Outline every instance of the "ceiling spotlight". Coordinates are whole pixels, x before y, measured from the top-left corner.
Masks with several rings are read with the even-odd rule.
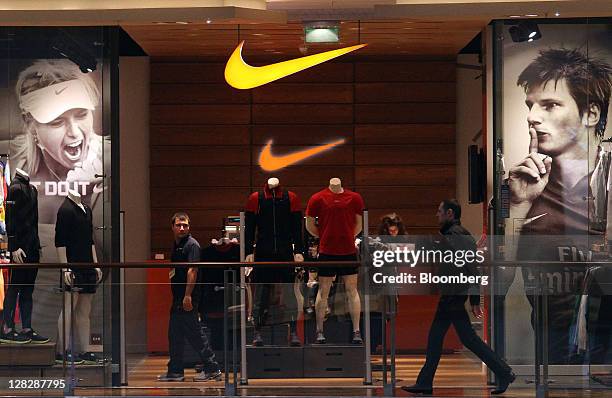
[[[207,19],[206,22],[208,24],[209,24],[213,22],[209,19]]]
[[[324,43],[339,42],[339,26],[338,21],[309,21],[304,23],[304,34],[306,43]]]
[[[517,25],[510,27],[509,32],[513,41],[516,42],[531,42],[540,39],[542,35],[537,24],[532,21],[520,21]]]
[[[557,17],[558,17],[560,16],[560,12],[555,12],[555,14],[553,14]]]
[[[83,73],[89,73],[95,71],[97,66],[97,62],[95,57],[88,49],[66,34],[57,37],[51,44],[51,48],[58,52],[58,54],[76,64]]]

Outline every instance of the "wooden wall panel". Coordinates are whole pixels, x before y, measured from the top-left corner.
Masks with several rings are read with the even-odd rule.
[[[427,123],[433,121],[440,123],[455,124],[455,109],[454,105],[431,103],[390,103],[386,104],[355,104],[355,117],[356,123],[363,124],[371,124],[375,123],[379,124],[396,123]]]
[[[381,103],[416,102],[429,102],[442,103],[447,102],[454,103],[456,95],[454,82],[412,82],[408,83],[387,82],[383,83],[359,83],[355,85],[355,103]]]
[[[415,144],[446,144],[447,146],[455,143],[455,125],[451,123],[442,124],[438,123],[430,124],[363,124],[355,125],[355,142],[362,145],[371,144],[375,145],[380,144],[406,145]],[[380,133],[384,131],[384,136]]]
[[[355,68],[356,81],[361,82],[454,82],[456,78],[455,62],[436,62],[429,61],[427,62],[372,62],[356,63]]]
[[[156,146],[151,149],[151,158],[156,158],[155,162],[157,166],[172,166],[176,167],[191,166],[210,166],[225,165],[229,166],[238,165],[242,165],[249,166],[251,161],[248,151],[249,146],[167,146]]]
[[[351,123],[353,120],[353,105],[327,104],[252,104],[253,124],[274,124],[278,123],[285,124],[289,123],[304,124],[338,124]]]
[[[264,145],[272,138],[275,144],[284,145],[295,145],[310,146],[319,145],[340,139],[345,139],[345,145],[350,146],[353,139],[353,124],[347,124],[281,124],[275,125],[262,124],[258,125],[253,125],[251,129],[252,137],[252,143],[255,145]]]
[[[253,103],[278,103],[282,104],[301,103],[319,104],[326,103],[353,103],[353,85],[349,83],[340,84],[334,83],[322,84],[324,83],[297,84],[266,85],[253,90]]]
[[[371,145],[355,146],[355,156],[354,161],[356,165],[428,165],[455,164],[455,148],[447,145],[426,145],[416,144],[411,146],[385,145]]]
[[[381,216],[396,211],[403,219],[410,234],[429,234],[437,232],[435,214],[439,201],[455,194],[455,61],[413,61],[387,60],[375,61],[349,57],[343,62],[326,63],[257,89],[241,91],[230,88],[223,80],[223,64],[155,59],[151,67],[151,233],[153,252],[169,252],[172,242],[168,218],[177,210],[187,211],[192,217],[192,232],[203,244],[219,236],[222,218],[238,214],[244,207],[249,194],[260,189],[270,176],[279,177],[283,185],[297,193],[304,209],[313,194],[326,187],[331,177],[341,177],[344,186],[361,193],[370,213],[369,231],[375,232]],[[279,171],[265,172],[258,165],[259,152],[268,141],[274,140],[273,154],[280,156],[330,142],[344,137],[345,143],[325,153]],[[252,59],[253,66],[278,61],[278,59]]]
[[[250,121],[250,109],[249,105],[165,105],[150,105],[151,125],[159,124],[170,125],[195,124],[248,124]]]
[[[187,84],[152,84],[150,92],[151,100],[151,104],[222,104],[249,103],[250,99],[248,91],[236,91],[226,84],[206,84],[191,83]]]
[[[179,125],[150,125],[150,146],[175,146],[194,145],[198,146],[205,145],[213,146],[218,145],[249,145],[249,125],[194,125],[183,124]]]
[[[247,187],[250,185],[249,176],[249,167],[231,166],[204,166],[174,167],[151,165],[151,187],[186,187]]]

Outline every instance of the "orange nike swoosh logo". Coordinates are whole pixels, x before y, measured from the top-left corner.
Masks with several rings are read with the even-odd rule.
[[[242,57],[242,50],[244,42],[243,40],[234,51],[227,62],[225,70],[225,78],[228,84],[233,87],[239,89],[249,89],[261,86],[271,82],[333,59],[359,49],[368,44],[362,44],[343,48],[268,65],[257,67],[251,66],[245,63]]]
[[[311,157],[315,155],[320,154],[332,148],[345,142],[345,139],[342,139],[323,145],[281,156],[276,156],[272,154],[271,149],[273,140],[270,140],[263,149],[259,158],[259,163],[261,168],[266,171],[273,171],[278,170],[296,163]]]

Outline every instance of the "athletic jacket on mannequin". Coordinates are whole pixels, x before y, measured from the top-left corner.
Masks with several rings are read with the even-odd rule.
[[[37,189],[30,184],[29,175],[21,169],[16,169],[16,173],[8,191],[7,201],[6,222],[9,249],[13,263],[38,263],[40,259],[40,242],[38,234],[38,208]],[[39,335],[32,330],[31,320],[33,305],[32,296],[36,279],[38,272],[38,268],[29,268],[14,268],[9,271],[9,285],[5,296],[3,317],[4,325],[0,338],[2,343],[26,343],[30,341],[34,343],[46,343],[48,339]],[[22,333],[15,332],[15,311],[19,300],[20,315],[22,326]]]
[[[56,359],[63,360],[65,355],[67,361],[76,363],[85,362],[92,364],[97,363],[97,358],[90,348],[90,316],[93,297],[102,275],[101,269],[92,267],[87,269],[64,269],[61,274],[64,280],[64,307],[58,318],[58,343],[56,347],[57,354]],[[86,204],[82,203],[80,193],[71,190],[58,210],[55,232],[55,244],[60,262],[65,263],[97,263],[96,252],[93,237],[92,211]],[[71,328],[71,320],[75,321]]]
[[[301,204],[296,194],[281,187],[277,178],[270,178],[261,191],[255,192],[249,196],[246,207],[245,222],[245,251],[247,256],[246,261],[303,261],[302,220]],[[253,344],[258,346],[263,344],[259,331],[264,322],[265,314],[268,308],[272,284],[277,283],[283,288],[283,298],[287,308],[291,313],[291,345],[301,345],[295,334],[295,315],[297,311],[297,304],[293,290],[295,275],[294,268],[286,266],[274,266],[272,267],[256,267],[253,272],[253,280],[256,284],[256,294],[253,314],[255,322],[255,333]]]
[[[302,216],[300,200],[295,193],[285,190],[279,185],[271,189],[267,182],[261,191],[252,193],[247,200],[245,219],[245,252],[247,256],[254,253],[254,242],[256,246],[256,259],[262,262],[264,257],[271,261],[293,261],[293,254],[303,254],[302,229]]]
[[[40,242],[38,234],[38,193],[36,187],[30,184],[29,176],[24,172],[20,172],[18,168],[15,176],[9,188],[7,199],[7,211],[6,220],[9,250],[13,255],[13,262],[38,263],[40,258]],[[21,248],[26,257],[19,261],[15,258]]]

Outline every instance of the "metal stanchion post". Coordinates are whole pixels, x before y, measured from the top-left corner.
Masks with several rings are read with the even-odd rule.
[[[229,339],[228,334],[229,330],[228,321],[229,312],[228,309],[229,305],[228,290],[228,271],[224,271],[224,281],[223,285],[224,297],[224,306],[223,329],[223,348],[224,356],[223,360],[224,364],[224,379],[225,395],[229,395],[230,388],[229,379],[229,367],[228,363],[229,357]]]
[[[541,381],[542,385],[542,392],[545,396],[548,392],[549,380],[548,367],[549,363],[548,356],[548,346],[549,348],[548,339],[548,291],[547,286],[542,286],[542,315],[541,319],[542,323],[542,377]]]
[[[364,334],[365,340],[364,344],[365,350],[365,370],[364,385],[372,385],[371,345],[370,320],[370,303],[369,286],[370,282],[369,277],[369,269],[365,267],[367,279],[364,284],[364,288],[365,292],[364,297]],[[367,243],[368,237],[368,212],[367,210],[363,212],[363,228],[362,259],[368,259],[368,247]]]
[[[384,388],[384,392],[385,396],[388,395],[387,386],[388,380],[387,357],[387,337],[386,333],[387,329],[387,318],[386,314],[387,310],[387,297],[385,297],[383,301],[382,316],[382,348],[383,352],[382,361],[382,367],[383,375],[382,380]]]
[[[389,297],[390,301],[390,324],[391,330],[390,334],[391,346],[391,381],[392,395],[394,396],[396,385],[396,318],[397,310],[396,305],[397,303],[395,294]]]
[[[232,387],[233,385],[232,395],[237,395],[238,369],[238,361],[237,350],[238,346],[237,337],[238,330],[237,323],[237,317],[238,311],[236,311],[237,293],[237,288],[240,288],[237,285],[237,275],[236,271],[232,269],[231,272],[232,283],[231,284],[231,302],[233,310],[232,315],[232,372],[233,378]]]
[[[537,285],[534,292],[535,298],[534,296],[535,309],[534,313],[535,337],[535,352],[534,361],[535,367],[534,372],[534,381],[536,392],[536,397],[542,397],[543,393],[540,374],[541,357],[542,349],[542,339],[541,326],[542,306],[540,292],[541,294],[542,272],[538,270],[538,274]]]
[[[240,308],[241,306],[240,315],[240,336],[241,368],[240,372],[241,376],[240,381],[240,385],[248,385],[247,363],[246,346],[246,328],[247,314],[246,291],[246,286],[245,271],[244,267],[240,267]],[[244,242],[245,236],[245,212],[240,212],[240,260],[241,262],[245,261],[245,246]]]

